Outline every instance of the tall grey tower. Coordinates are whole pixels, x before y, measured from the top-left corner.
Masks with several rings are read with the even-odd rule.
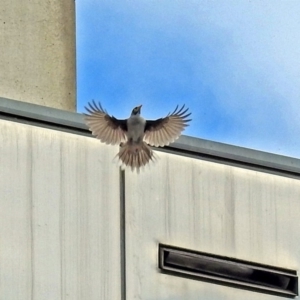
[[[71,111],[75,111],[76,107],[75,52],[75,0],[69,0],[35,1],[10,0],[2,0],[0,11],[0,97],[23,101],[57,108]]]

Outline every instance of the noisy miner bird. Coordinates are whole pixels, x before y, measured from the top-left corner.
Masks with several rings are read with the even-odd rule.
[[[85,121],[93,135],[97,137],[101,142],[113,145],[120,144],[120,150],[117,155],[124,166],[129,166],[133,170],[139,171],[141,167],[146,165],[149,161],[154,159],[154,154],[152,150],[147,144],[157,147],[169,145],[177,139],[188,124],[191,119],[187,119],[191,114],[184,105],[180,109],[176,108],[173,112],[168,114],[166,117],[155,120],[146,120],[140,115],[142,105],[135,107],[132,111],[131,116],[127,119],[121,120],[109,115],[103,108],[101,104],[94,101],[87,105],[86,109],[89,114],[85,114]]]

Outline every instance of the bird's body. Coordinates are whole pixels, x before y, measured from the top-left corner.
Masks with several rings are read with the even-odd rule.
[[[154,159],[154,155],[153,150],[147,145],[156,146],[165,146],[177,139],[190,120],[186,118],[191,114],[184,110],[184,106],[180,109],[176,108],[173,113],[164,118],[153,120],[145,120],[140,114],[142,105],[138,106],[133,109],[130,117],[125,120],[119,120],[112,116],[108,115],[101,105],[93,102],[86,108],[89,114],[86,114],[86,122],[93,134],[103,142],[111,145],[120,144],[120,152],[117,154],[123,165],[131,167],[131,169],[139,171],[141,167],[146,165],[149,161]]]
[[[137,142],[141,142],[139,141],[143,140],[144,134],[144,130],[146,122],[146,120],[142,117],[139,115],[132,115],[127,121],[127,127],[128,129],[126,134],[127,136],[128,141]]]

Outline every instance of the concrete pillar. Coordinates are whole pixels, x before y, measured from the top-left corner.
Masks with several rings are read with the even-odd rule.
[[[76,89],[75,42],[75,0],[26,0],[1,0],[0,11],[0,97],[8,98],[47,106],[72,111],[76,110]]]

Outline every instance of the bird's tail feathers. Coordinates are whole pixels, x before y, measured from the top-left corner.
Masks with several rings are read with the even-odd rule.
[[[121,143],[119,153],[115,156],[119,158],[121,165],[121,166],[124,170],[126,167],[130,167],[132,171],[136,170],[138,172],[151,161],[154,161],[156,158],[156,156],[151,148],[144,142],[140,144],[130,143],[131,142]]]

